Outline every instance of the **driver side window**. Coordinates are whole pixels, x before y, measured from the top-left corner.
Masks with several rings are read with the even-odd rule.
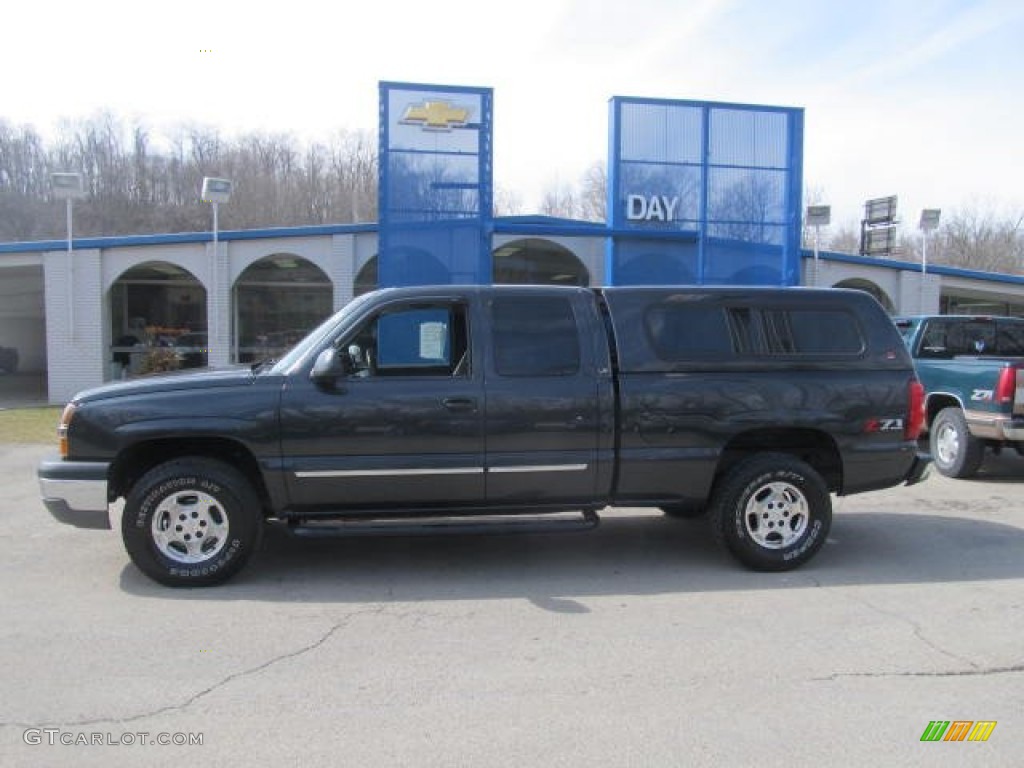
[[[445,304],[438,305],[419,304],[387,310],[370,319],[342,347],[350,376],[361,378],[387,376],[464,376],[469,374],[468,358],[469,352],[465,306]]]

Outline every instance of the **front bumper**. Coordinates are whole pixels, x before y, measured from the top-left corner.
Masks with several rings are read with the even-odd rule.
[[[928,453],[918,452],[905,479],[904,484],[908,486],[914,485],[924,480],[928,475],[932,460],[932,456]]]
[[[42,461],[36,470],[43,503],[54,518],[61,522],[82,528],[107,529],[111,528],[108,515],[107,482],[109,462],[74,462],[53,458]]]

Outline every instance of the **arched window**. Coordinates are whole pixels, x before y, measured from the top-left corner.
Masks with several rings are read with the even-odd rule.
[[[111,332],[111,359],[115,377],[177,368],[207,365],[207,305],[205,288],[192,273],[180,266],[165,261],[152,261],[127,269],[112,285],[109,293]]]
[[[333,288],[330,280],[320,268],[308,260],[292,254],[278,253],[259,260],[245,269],[234,285],[234,318],[233,357],[236,362],[251,362],[280,356],[331,313],[333,306]]]
[[[591,282],[588,270],[574,253],[562,245],[540,238],[525,238],[512,241],[495,249],[493,253],[493,283],[498,284],[545,284],[587,286]]]
[[[839,282],[833,287],[840,288],[846,288],[860,290],[868,293],[878,300],[890,315],[895,313],[895,305],[886,293],[876,284],[868,280],[861,278],[851,278]]]

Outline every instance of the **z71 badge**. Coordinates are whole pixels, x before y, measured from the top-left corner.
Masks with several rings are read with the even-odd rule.
[[[973,389],[971,397],[971,401],[978,401],[989,402],[993,400],[994,396],[994,391],[989,389]]]

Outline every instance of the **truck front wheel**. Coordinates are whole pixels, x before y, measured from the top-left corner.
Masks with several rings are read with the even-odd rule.
[[[231,465],[201,456],[167,461],[150,470],[133,486],[126,499],[122,523],[122,535],[125,547],[133,563],[149,577],[162,584],[174,587],[207,586],[222,582],[239,571],[260,543],[262,528],[259,500],[246,478]]]
[[[824,543],[831,525],[832,511],[828,487],[818,473],[805,462],[785,454],[762,454],[745,459],[729,470],[717,486],[712,498],[710,519],[715,535],[734,557],[750,568],[762,571],[784,571],[798,567],[812,558]]]
[[[981,466],[984,456],[984,445],[979,439],[971,435],[962,410],[957,407],[947,407],[940,411],[930,427],[930,447],[935,465],[939,472],[945,476],[955,478],[965,478],[973,476]]]

